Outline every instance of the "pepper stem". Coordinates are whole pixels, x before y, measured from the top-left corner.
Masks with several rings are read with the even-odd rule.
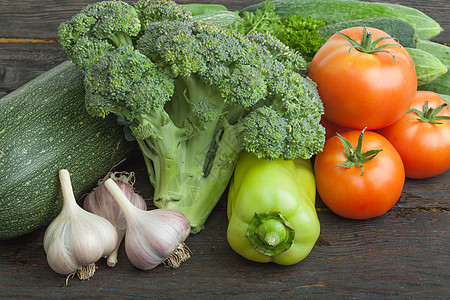
[[[256,212],[251,222],[247,231],[246,236],[257,251],[265,255],[274,256],[282,253],[290,248],[293,242],[295,235],[295,231],[284,214],[278,211],[270,211],[268,212]]]

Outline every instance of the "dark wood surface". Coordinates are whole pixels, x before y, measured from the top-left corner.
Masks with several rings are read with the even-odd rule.
[[[233,252],[226,241],[226,201],[224,196],[208,219],[205,230],[199,234],[188,238],[187,243],[193,253],[193,257],[176,270],[160,267],[146,272],[138,270],[128,262],[122,245],[119,255],[119,265],[110,269],[102,259],[96,274],[90,281],[71,280],[65,287],[65,277],[55,273],[48,267],[42,243],[45,228],[19,238],[0,242],[0,298],[97,298],[120,299],[153,298],[300,298],[323,299],[334,298],[357,299],[447,299],[450,295],[450,200],[449,189],[450,171],[436,177],[423,180],[407,180],[401,197],[396,205],[385,215],[371,220],[353,221],[335,216],[318,198],[316,206],[321,224],[321,234],[311,254],[304,261],[292,266],[254,263],[246,260]],[[42,73],[67,59],[56,40],[56,27],[91,1],[86,0],[64,1],[20,1],[0,0],[0,98]],[[383,1],[403,4],[420,9],[438,21],[445,31],[432,40],[443,43],[450,42],[450,4],[448,0]],[[137,189],[149,200],[152,193],[140,153],[136,151],[121,168],[137,172]],[[200,1],[196,3],[223,3],[232,11],[260,1]],[[180,0],[179,4],[193,2]]]

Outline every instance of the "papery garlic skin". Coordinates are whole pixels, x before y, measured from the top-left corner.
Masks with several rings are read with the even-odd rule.
[[[129,202],[124,194],[112,179],[108,179],[104,184],[119,204],[124,212],[127,220],[127,227],[125,239],[125,247],[127,256],[132,264],[136,267],[143,270],[150,270],[161,264],[165,260],[175,253],[180,252],[180,248],[184,248],[184,242],[189,235],[191,227],[188,219],[180,212],[169,209],[156,209],[149,211],[140,210],[135,207]],[[190,254],[181,259],[183,261],[190,257]]]
[[[69,172],[66,170],[60,170],[59,174],[63,196],[63,207],[60,213],[51,223],[46,230],[44,237],[44,249],[46,253],[49,266],[56,272],[60,274],[70,274],[82,268],[98,261],[101,257],[106,256],[113,252],[117,245],[118,241],[117,233],[113,225],[105,219],[82,209],[77,203],[74,196],[70,180]]]
[[[168,209],[155,209],[142,214],[136,212],[134,217],[136,221],[129,224],[126,232],[125,247],[127,256],[131,263],[136,267],[143,270],[147,270],[152,269],[159,265],[176,250],[183,243],[190,233],[190,224],[187,218],[181,213],[177,211]]]
[[[118,243],[115,249],[107,258],[107,265],[110,267],[114,267],[117,263],[117,256],[120,245],[125,235],[127,225],[125,216],[120,206],[107,189],[103,183],[109,178],[112,178],[123,192],[131,203],[138,208],[142,210],[147,210],[147,206],[144,199],[139,194],[135,192],[130,181],[134,177],[134,173],[122,172],[117,172],[113,173],[108,173],[103,180],[100,180],[98,187],[88,194],[84,201],[83,207],[86,210],[97,215],[101,216],[111,222],[116,229],[118,237]]]

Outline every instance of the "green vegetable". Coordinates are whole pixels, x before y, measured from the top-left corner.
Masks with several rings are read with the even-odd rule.
[[[336,32],[349,28],[361,26],[362,27],[371,27],[379,29],[387,33],[391,36],[396,38],[401,45],[405,47],[415,48],[416,43],[419,39],[417,35],[413,26],[407,22],[396,18],[369,18],[371,19],[366,19],[346,21],[321,27],[317,31],[318,35],[323,37],[328,38]]]
[[[325,25],[325,22],[311,17],[304,17],[299,15],[289,17],[282,22],[282,28],[276,36],[281,41],[288,46],[296,50],[309,62],[311,61],[315,54],[326,41],[326,39],[318,35],[317,31],[320,27]]]
[[[440,94],[438,94],[440,97],[450,105],[450,95]]]
[[[310,160],[299,159],[288,161],[281,159],[272,161],[259,159],[248,153],[244,153],[239,160],[229,189],[227,213],[229,222],[227,232],[227,238],[230,245],[237,253],[250,260],[258,262],[273,262],[283,265],[291,265],[303,260],[311,251],[320,233],[320,225],[315,208],[315,198],[316,194],[315,181]]]
[[[447,69],[450,69],[450,47],[445,45],[430,41],[423,41],[423,40],[416,44],[417,49],[425,51],[435,56],[445,65]],[[433,91],[437,93],[443,94],[450,95],[450,73],[448,70],[444,75],[440,76],[431,82],[425,85],[421,85],[418,89],[423,90]]]
[[[212,23],[216,25],[225,28],[229,28],[231,25],[242,22],[240,17],[237,13],[228,11],[216,11],[214,12],[210,12],[195,16],[192,17],[191,22],[204,21]]]
[[[262,33],[266,33],[267,32],[274,36],[278,35],[281,25],[281,19],[279,15],[274,12],[275,8],[275,4],[269,0],[265,0],[260,4],[260,8],[253,11],[241,11],[242,19],[240,22],[236,22],[229,27],[244,35],[249,33],[255,31]]]
[[[418,86],[420,86],[431,82],[444,74],[448,71],[447,67],[437,58],[433,55],[425,51],[419,49],[413,48],[405,48],[408,52],[413,60],[417,77],[417,82]]]
[[[274,12],[284,19],[290,16],[299,14],[320,19],[325,21],[329,24],[334,24],[339,22],[363,19],[388,17],[400,19],[407,22],[412,25],[421,39],[426,39],[434,36],[440,33],[442,29],[438,23],[418,10],[406,6],[374,2],[347,0],[280,0],[275,2],[275,8]],[[244,8],[241,12],[248,11],[253,12],[263,7],[261,3]]]
[[[119,1],[104,1],[95,3],[87,6],[69,20],[64,22],[59,26],[58,33],[60,39],[60,43],[72,62],[80,69],[85,70],[91,68],[102,57],[107,53],[115,49],[125,46],[133,46],[136,39],[141,35],[145,26],[154,21],[165,19],[166,20],[189,19],[192,15],[187,9],[171,0],[139,0],[133,7],[125,2]]]
[[[415,24],[416,32],[420,39],[426,40],[436,36],[442,32],[443,30],[439,24],[436,21],[419,10],[414,8],[402,5],[391,3],[378,3],[378,4],[395,10],[402,13],[408,17]]]
[[[125,157],[136,145],[125,140],[122,129],[113,118],[100,119],[89,116],[84,107],[84,91],[81,73],[71,63],[67,62],[54,68],[26,84],[22,87],[0,99],[0,179],[0,239],[7,239],[27,234],[50,222],[61,211],[62,203],[59,190],[58,169],[67,168],[73,175],[72,180],[77,192],[77,199],[93,188],[99,178]]]
[[[280,0],[274,1],[275,7],[275,13],[279,15],[281,19],[285,19],[293,15],[302,14],[306,16],[314,17],[325,21],[329,24],[333,24],[346,21],[371,18],[388,17],[394,17],[412,23],[411,19],[403,13],[401,13],[391,8],[383,6],[379,4],[370,2],[349,0],[323,0],[319,1],[313,0]],[[256,4],[245,8],[240,12],[248,11],[252,12],[262,7],[262,4]],[[415,27],[415,23],[411,25]]]
[[[223,5],[217,4],[207,4],[192,3],[188,4],[184,4],[183,7],[184,7],[190,11],[193,16],[195,16],[207,13],[221,11],[225,11],[229,10]]]
[[[296,50],[306,61],[310,62],[314,55],[325,42],[326,38],[317,35],[317,29],[327,24],[323,21],[315,18],[298,15],[291,16],[282,21],[278,15],[274,13],[275,6],[274,2],[267,0],[262,3],[262,10],[257,9],[254,13],[245,11],[243,13],[242,21],[234,23],[229,27],[244,35],[254,31],[262,33],[269,33],[277,38],[286,45],[291,48]]]
[[[155,19],[144,28],[138,28],[139,35],[132,37],[133,44],[118,48],[113,47],[97,61],[96,55],[87,56],[69,47],[65,47],[72,58],[85,66],[86,108],[91,115],[103,117],[109,114],[117,115],[138,142],[144,156],[151,183],[155,187],[154,200],[157,207],[175,209],[185,214],[191,223],[193,233],[199,232],[203,227],[205,221],[226,188],[240,152],[244,149],[262,158],[276,159],[280,157],[289,160],[299,157],[309,158],[323,148],[325,130],[319,123],[324,109],[314,83],[306,75],[306,64],[303,58],[273,37],[255,32],[246,36],[204,21],[193,23],[182,14],[177,20],[169,21],[164,17],[161,22]],[[134,15],[141,15],[144,8],[158,15],[168,15],[164,7],[141,0],[135,6],[127,5],[127,15],[121,15],[122,9],[110,9],[110,4],[102,2],[87,7],[81,12],[85,15],[97,14],[96,23],[88,25],[74,21],[68,21],[73,32],[84,32],[75,39],[72,33],[70,43],[75,44],[94,35],[97,27],[104,28],[107,20],[118,20],[109,27],[108,35],[96,35],[99,44],[120,32],[128,31],[129,27],[139,23]],[[68,44],[67,35],[62,35],[62,44]]]

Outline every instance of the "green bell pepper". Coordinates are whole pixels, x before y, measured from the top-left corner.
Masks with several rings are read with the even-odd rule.
[[[227,239],[233,250],[249,260],[260,262],[272,262],[282,265],[291,265],[299,262],[308,256],[319,236],[320,226],[315,207],[316,187],[311,163],[309,160],[299,159],[288,161],[281,159],[272,161],[259,159],[248,153],[243,153],[238,162],[231,182],[228,194],[227,212],[228,220]]]

